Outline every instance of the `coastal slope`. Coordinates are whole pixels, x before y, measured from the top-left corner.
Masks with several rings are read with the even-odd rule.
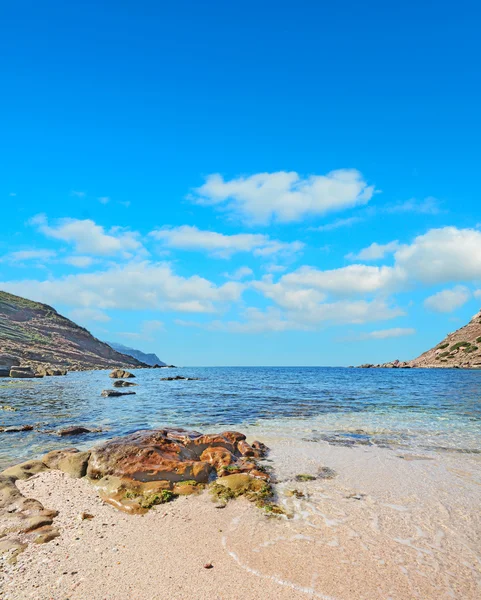
[[[79,370],[102,369],[117,367],[143,367],[147,365],[133,357],[118,352],[105,343],[92,336],[89,331],[61,315],[53,307],[0,291],[0,365],[3,355],[16,358],[23,364],[38,366],[46,364],[65,367],[70,370]]]
[[[481,368],[481,311],[474,315],[468,324],[457,330],[447,335],[439,344],[408,363],[412,367],[435,368]]]
[[[158,356],[154,353],[145,353],[139,350],[131,348],[115,342],[105,342],[117,351],[127,355],[131,356],[144,363],[150,366],[168,366],[164,362],[160,360]]]

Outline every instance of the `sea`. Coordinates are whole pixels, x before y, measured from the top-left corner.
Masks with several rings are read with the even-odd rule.
[[[101,390],[113,388],[108,371],[70,372],[65,376],[36,379],[0,379],[0,427],[32,425],[32,431],[0,433],[0,469],[36,457],[48,451],[68,446],[91,447],[107,439],[137,430],[173,426],[208,432],[219,432],[226,429],[247,430],[254,435],[277,435],[310,441],[322,441],[339,446],[376,446],[414,452],[434,452],[481,454],[481,371],[452,369],[369,369],[313,367],[198,367],[171,369],[133,369],[137,386],[120,390],[135,391],[135,395],[104,398]],[[75,425],[102,431],[69,437],[58,436],[58,430]],[[175,376],[193,377],[198,380],[163,381],[162,377]]]
[[[269,449],[264,465],[272,477],[275,501],[285,514],[272,519],[260,509],[239,498],[227,511],[215,511],[208,494],[176,500],[171,510],[190,521],[188,509],[206,503],[213,536],[219,536],[220,553],[251,576],[273,582],[293,597],[335,600],[479,600],[481,592],[481,371],[459,370],[240,367],[236,368],[194,368],[134,370],[135,395],[103,398],[100,392],[113,386],[108,371],[72,372],[63,377],[23,380],[0,379],[0,405],[8,405],[16,410],[0,410],[0,427],[32,425],[32,431],[0,432],[0,468],[41,456],[48,451],[64,447],[91,448],[104,440],[143,428],[182,427],[207,433],[235,429],[265,443]],[[87,490],[88,481],[73,483],[67,477],[44,472],[23,483],[34,497],[41,493],[42,481],[60,481],[64,499],[68,489]],[[59,507],[61,518],[69,513],[70,497],[63,505],[50,490],[43,500],[49,508]],[[57,434],[61,429],[77,425],[101,431],[66,437]],[[218,528],[219,514],[231,514],[230,521]],[[166,523],[162,517],[155,527],[160,540]],[[162,381],[177,374],[197,380]],[[47,559],[58,547],[47,545]],[[65,583],[60,576],[58,581],[63,597]],[[39,563],[40,572],[46,572],[44,562]],[[57,568],[53,558],[48,567]]]

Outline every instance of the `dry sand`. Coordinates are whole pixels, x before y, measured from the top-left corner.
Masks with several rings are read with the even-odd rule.
[[[481,462],[479,457],[444,453],[422,456],[375,448],[346,448],[289,439],[263,439],[272,449],[270,456],[278,478],[279,500],[294,518],[270,518],[242,498],[219,510],[205,493],[198,497],[184,497],[154,509],[144,516],[127,516],[102,503],[93,487],[85,480],[71,479],[59,472],[43,473],[18,485],[25,494],[60,512],[56,521],[62,536],[43,546],[30,545],[14,565],[4,565],[2,599],[71,600],[232,600],[329,598],[339,600],[440,600],[445,599],[478,600],[481,596]],[[335,479],[301,483],[292,480],[297,473],[316,474],[321,466],[333,467],[339,474]],[[286,497],[286,491],[297,489],[305,494],[305,498]],[[80,512],[93,513],[93,520],[79,520]],[[209,562],[214,568],[203,568]]]

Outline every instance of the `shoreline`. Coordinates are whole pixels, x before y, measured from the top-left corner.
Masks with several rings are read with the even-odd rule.
[[[344,447],[263,433],[256,428],[256,435],[272,449],[267,459],[274,469],[278,501],[293,518],[269,517],[242,498],[229,502],[223,510],[216,509],[206,491],[199,496],[180,497],[171,503],[155,507],[143,516],[124,515],[101,501],[94,487],[84,479],[72,479],[58,471],[45,472],[17,484],[24,493],[41,501],[47,508],[60,511],[54,522],[61,536],[43,546],[32,544],[17,558],[17,565],[5,565],[5,600],[67,600],[153,600],[163,596],[178,600],[188,598],[229,600],[267,598],[330,598],[334,600],[380,599],[406,600],[416,597],[431,600],[447,597],[475,600],[481,592],[480,551],[481,517],[476,509],[481,497],[481,458],[476,455],[455,455],[431,452],[423,454],[375,447]],[[337,478],[295,482],[296,473],[316,474],[321,466],[335,470]],[[80,521],[80,512],[92,513],[93,519]],[[213,569],[203,568],[211,562]]]

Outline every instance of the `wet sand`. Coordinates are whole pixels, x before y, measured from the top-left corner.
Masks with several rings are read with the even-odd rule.
[[[417,454],[376,447],[342,447],[288,438],[272,438],[256,434],[272,448],[268,458],[277,478],[278,501],[293,518],[268,517],[243,498],[229,503],[225,509],[216,509],[206,492],[198,497],[184,497],[153,509],[144,516],[127,516],[102,503],[93,487],[85,480],[71,479],[59,472],[42,473],[18,485],[26,495],[39,499],[46,507],[60,511],[55,521],[62,536],[43,546],[30,545],[14,565],[4,565],[3,599],[10,600],[33,598],[40,600],[182,600],[186,599],[233,600],[320,598],[342,600],[435,600],[448,599],[477,600],[481,595],[481,460],[479,456],[450,453]],[[337,477],[306,482],[294,481],[298,473],[316,475],[325,465],[337,471]],[[94,515],[94,519],[81,521],[78,514],[85,511]],[[295,490],[304,497],[287,495]]]

